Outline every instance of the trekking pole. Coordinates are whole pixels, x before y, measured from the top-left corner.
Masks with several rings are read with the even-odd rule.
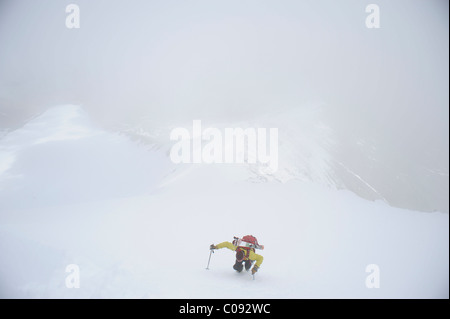
[[[211,254],[214,253],[213,249],[210,249],[210,253],[208,261],[208,265],[207,265],[206,269],[209,270],[210,258],[211,260]]]

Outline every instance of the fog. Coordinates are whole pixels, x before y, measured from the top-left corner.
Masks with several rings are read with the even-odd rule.
[[[143,127],[147,130],[175,125],[196,119],[225,122],[239,121],[314,105],[321,109],[322,119],[333,131],[339,146],[333,150],[336,162],[343,163],[378,188],[392,205],[426,211],[448,211],[449,48],[448,1],[375,1],[380,9],[380,29],[366,28],[366,7],[371,1],[233,1],[119,1],[49,0],[45,1],[1,0],[0,5],[0,129],[6,132],[20,127],[31,118],[58,104],[79,104],[103,127],[119,130],[124,127]],[[66,5],[76,3],[80,9],[80,29],[66,28]],[[376,161],[368,161],[361,144],[367,145]],[[357,192],[358,186],[348,179],[345,186]],[[372,199],[372,195],[360,191],[361,196]]]

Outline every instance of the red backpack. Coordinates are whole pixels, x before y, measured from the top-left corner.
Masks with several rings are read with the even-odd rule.
[[[245,258],[248,258],[251,250],[255,253],[255,248],[257,248],[261,247],[258,243],[257,238],[252,235],[247,235],[242,238],[234,237],[233,243],[236,247],[238,245],[237,250],[241,250],[244,252]]]
[[[258,246],[258,242],[256,238],[252,235],[247,235],[242,238],[242,240],[243,242],[253,244],[251,245]]]

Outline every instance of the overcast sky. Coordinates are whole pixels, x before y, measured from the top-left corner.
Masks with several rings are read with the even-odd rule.
[[[441,125],[448,112],[448,1],[379,1],[381,29],[368,29],[365,24],[367,3],[363,1],[250,1],[120,1],[2,0],[0,7],[0,86],[1,108],[13,113],[21,113],[22,108],[44,108],[56,103],[78,102],[90,109],[98,109],[103,116],[130,115],[131,119],[139,115],[154,115],[159,120],[169,120],[180,113],[189,117],[246,117],[272,110],[300,106],[312,100],[330,105],[346,118],[350,115],[398,119],[410,117],[425,124]],[[80,8],[80,29],[66,29],[66,6],[75,2]]]

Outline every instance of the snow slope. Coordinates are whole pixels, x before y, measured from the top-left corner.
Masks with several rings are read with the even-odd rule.
[[[331,188],[313,178],[257,181],[251,178],[256,173],[244,165],[175,165],[170,162],[166,149],[154,149],[132,141],[125,136],[99,129],[79,106],[67,105],[50,109],[21,128],[6,135],[0,141],[0,294],[4,298],[341,298],[448,298],[449,223],[448,214],[419,212],[391,207],[382,201],[367,201],[348,191]],[[235,255],[225,248],[212,254],[210,270],[205,270],[209,254],[209,245],[252,233],[265,245],[263,264],[254,281],[248,273],[236,273],[231,269]],[[66,288],[66,267],[69,263],[80,266],[80,288]],[[380,288],[366,288],[366,267],[374,263],[380,268]],[[321,148],[315,144],[304,146],[313,151]],[[327,171],[321,167],[309,172]]]
[[[292,180],[310,181],[336,189],[347,189],[368,200],[382,200],[392,206],[427,212],[438,211],[448,213],[448,166],[436,163],[445,161],[445,156],[434,154],[432,148],[419,147],[421,137],[428,132],[428,126],[421,132],[410,136],[407,142],[386,141],[370,133],[374,128],[369,125],[358,131],[345,127],[335,119],[335,115],[329,106],[313,103],[283,111],[275,110],[269,114],[231,123],[202,120],[202,128],[212,127],[219,128],[223,133],[225,128],[278,128],[279,142],[279,167],[275,173],[269,172],[264,164],[249,164],[249,179],[255,182],[276,181],[283,183]],[[120,131],[133,139],[153,146],[168,152],[173,144],[169,139],[170,131],[176,127],[163,126],[156,129],[151,123],[151,119],[144,119],[140,125],[120,123]],[[192,131],[192,120],[176,125]],[[445,153],[445,142],[435,148]],[[403,130],[400,124],[392,135]],[[349,124],[359,120],[350,118]],[[439,142],[431,140],[429,145]],[[428,159],[423,161],[424,153]],[[411,148],[416,151],[406,151]]]

